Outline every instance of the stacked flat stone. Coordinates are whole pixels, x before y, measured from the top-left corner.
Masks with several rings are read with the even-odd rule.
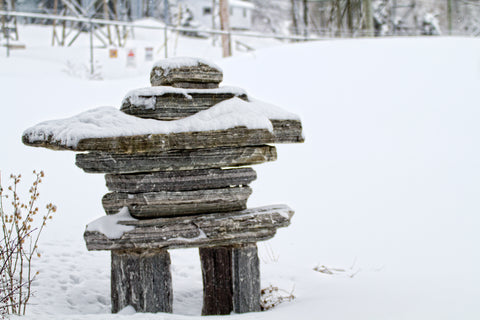
[[[303,142],[301,122],[297,119],[270,119],[274,132],[264,129],[250,129],[241,126],[220,130],[170,133],[82,139],[73,147],[58,142],[47,136],[43,139],[33,139],[31,134],[24,134],[23,141],[27,145],[87,152],[76,154],[76,165],[88,173],[105,173],[106,184],[110,192],[103,197],[102,203],[107,215],[116,214],[126,206],[131,216],[137,219],[117,222],[132,229],[118,238],[110,238],[101,232],[87,228],[84,236],[88,250],[112,250],[112,312],[117,312],[130,305],[140,312],[172,312],[172,294],[169,249],[195,247],[200,250],[204,287],[203,315],[251,312],[260,310],[260,276],[256,242],[273,238],[278,227],[287,227],[294,212],[287,206],[281,205],[248,209],[246,203],[252,191],[249,185],[256,177],[255,170],[247,166],[276,160],[276,150],[272,143]],[[161,61],[154,66],[150,76],[152,87],[133,90],[123,100],[121,111],[132,116],[166,121],[185,118],[234,97],[249,101],[247,94],[242,89],[231,87],[219,87],[223,75],[220,69],[208,61],[182,58]]]

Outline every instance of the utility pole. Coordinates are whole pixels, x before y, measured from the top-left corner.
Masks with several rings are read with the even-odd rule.
[[[94,71],[94,57],[93,38],[93,25],[90,21],[89,28],[89,35],[90,53],[90,74],[93,79]]]
[[[110,17],[108,9],[108,0],[103,0],[103,14],[104,20],[110,20]],[[108,42],[109,42],[109,46],[113,44],[111,32],[110,25],[106,25]],[[54,0],[56,1],[58,0]]]
[[[220,20],[221,30],[224,31],[228,32],[230,31],[229,22],[229,13],[228,0],[221,0],[219,1],[220,15]],[[222,34],[222,43],[223,57],[228,57],[232,55],[231,44],[231,37],[229,33],[227,34]]]
[[[365,24],[366,36],[371,38],[374,34],[374,26],[373,15],[372,0],[364,0],[365,8],[364,17],[365,15]]]
[[[452,31],[453,27],[452,22],[452,0],[447,0],[447,13],[448,27],[449,35],[452,35]]]

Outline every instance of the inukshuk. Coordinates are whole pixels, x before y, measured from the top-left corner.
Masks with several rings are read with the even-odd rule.
[[[171,312],[173,293],[168,249],[198,247],[202,266],[204,293],[202,315],[251,312],[260,310],[260,273],[256,242],[273,238],[277,228],[288,226],[293,212],[288,206],[280,205],[246,209],[246,202],[252,191],[248,185],[256,178],[255,170],[246,166],[276,160],[276,148],[270,144],[303,142],[301,122],[295,115],[252,98],[239,88],[218,86],[223,77],[221,69],[211,63],[200,59],[186,58],[161,60],[151,71],[151,87],[131,91],[124,99],[120,109],[105,107],[91,110],[71,118],[40,123],[24,132],[23,141],[26,145],[82,152],[76,155],[76,165],[89,173],[105,173],[106,185],[111,192],[103,197],[102,202],[107,215],[87,225],[84,236],[88,250],[111,250],[111,285],[112,313],[130,305],[140,312]]]

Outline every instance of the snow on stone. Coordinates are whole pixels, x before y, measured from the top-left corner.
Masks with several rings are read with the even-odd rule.
[[[136,228],[133,226],[128,226],[119,224],[118,222],[123,221],[133,221],[138,220],[131,216],[127,207],[123,207],[117,214],[104,216],[90,223],[86,227],[86,231],[94,232],[95,231],[99,232],[103,234],[110,239],[120,239],[125,232],[131,231]]]
[[[156,100],[151,97],[158,96],[162,96],[166,94],[181,94],[187,98],[187,99],[191,99],[191,93],[208,94],[234,94],[235,96],[246,95],[246,91],[240,88],[231,86],[224,86],[219,88],[211,89],[189,89],[179,88],[168,86],[155,86],[151,87],[148,87],[136,89],[129,91],[123,100],[122,104],[126,102],[128,98],[132,104],[146,104],[148,108],[155,109],[154,104]]]
[[[156,98],[152,96],[153,97],[142,97],[138,95],[132,95],[128,98],[130,98],[130,103],[136,105],[144,105],[146,109],[153,109],[157,108],[155,106]]]
[[[250,97],[249,99],[252,103],[250,108],[255,108],[255,111],[265,116],[271,120],[300,120],[300,117],[297,115],[272,104]]]
[[[235,97],[221,102],[206,110],[201,111],[191,116],[182,119],[171,121],[164,121],[152,119],[145,119],[128,115],[113,107],[102,107],[90,110],[70,118],[42,122],[26,130],[23,134],[31,143],[39,141],[47,141],[68,147],[75,148],[81,139],[139,135],[150,134],[165,134],[183,132],[192,132],[222,130],[241,126],[251,129],[266,129],[273,132],[272,124],[269,119],[290,119],[299,117],[274,106],[257,100],[247,102]]]
[[[206,65],[210,67],[218,70],[222,73],[222,69],[220,67],[208,60],[200,58],[186,57],[171,57],[173,58],[164,59],[159,61],[154,64],[154,67],[162,68],[166,72],[163,74],[167,75],[170,70],[183,67],[195,67],[200,65],[200,63]]]

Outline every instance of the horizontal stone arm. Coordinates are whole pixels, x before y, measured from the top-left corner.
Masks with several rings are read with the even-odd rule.
[[[160,249],[203,247],[249,243],[266,240],[274,236],[277,228],[288,226],[294,213],[287,205],[277,205],[250,209],[234,212],[181,217],[118,222],[123,225],[134,226],[134,230],[124,233],[120,239],[110,239],[98,231],[86,231],[84,235],[88,250],[109,250]]]

